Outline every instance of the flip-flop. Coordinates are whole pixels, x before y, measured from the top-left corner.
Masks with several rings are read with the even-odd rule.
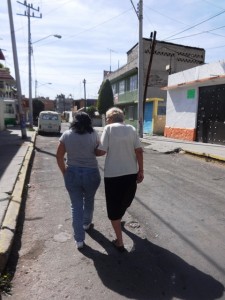
[[[120,252],[121,252],[121,253],[126,251],[125,247],[123,246],[117,246],[116,242],[117,244],[117,240],[113,240],[112,243],[115,248]]]

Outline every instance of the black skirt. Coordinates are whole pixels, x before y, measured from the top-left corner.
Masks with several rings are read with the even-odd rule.
[[[128,174],[130,175],[126,175],[117,177],[111,177],[113,178],[106,177],[104,178],[106,202],[108,218],[111,220],[117,220],[122,218],[126,211],[126,210],[131,204],[134,198],[136,192],[137,186],[136,179],[137,181],[137,174]]]

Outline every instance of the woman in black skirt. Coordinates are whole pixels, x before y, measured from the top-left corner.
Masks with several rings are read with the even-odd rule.
[[[96,151],[96,155],[99,156],[106,154],[104,177],[106,201],[108,217],[111,221],[117,239],[113,241],[114,246],[121,252],[125,250],[123,240],[121,226],[121,220],[127,209],[131,204],[135,195],[138,183],[142,182],[144,178],[143,171],[143,150],[135,128],[131,125],[124,124],[124,116],[123,111],[116,107],[113,107],[106,112],[106,118],[107,124],[104,129],[101,139],[101,143]]]

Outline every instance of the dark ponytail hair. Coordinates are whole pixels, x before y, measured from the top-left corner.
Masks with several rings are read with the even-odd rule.
[[[75,132],[79,134],[92,133],[93,131],[92,122],[90,117],[87,113],[83,112],[77,112],[74,117],[74,119],[70,126],[70,128],[74,130]]]

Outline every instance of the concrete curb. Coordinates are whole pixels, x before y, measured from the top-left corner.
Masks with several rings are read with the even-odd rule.
[[[11,199],[0,230],[0,242],[1,240],[0,249],[0,274],[3,272],[8,260],[13,242],[16,229],[17,225],[17,222],[19,214],[22,201],[22,196],[24,188],[27,172],[34,148],[36,136],[36,131],[32,137],[18,175],[11,197]]]
[[[185,153],[197,156],[208,158],[223,162],[225,162],[225,158],[222,157],[218,155],[209,154],[205,153],[199,152],[194,151],[186,150],[183,149],[183,150]]]

